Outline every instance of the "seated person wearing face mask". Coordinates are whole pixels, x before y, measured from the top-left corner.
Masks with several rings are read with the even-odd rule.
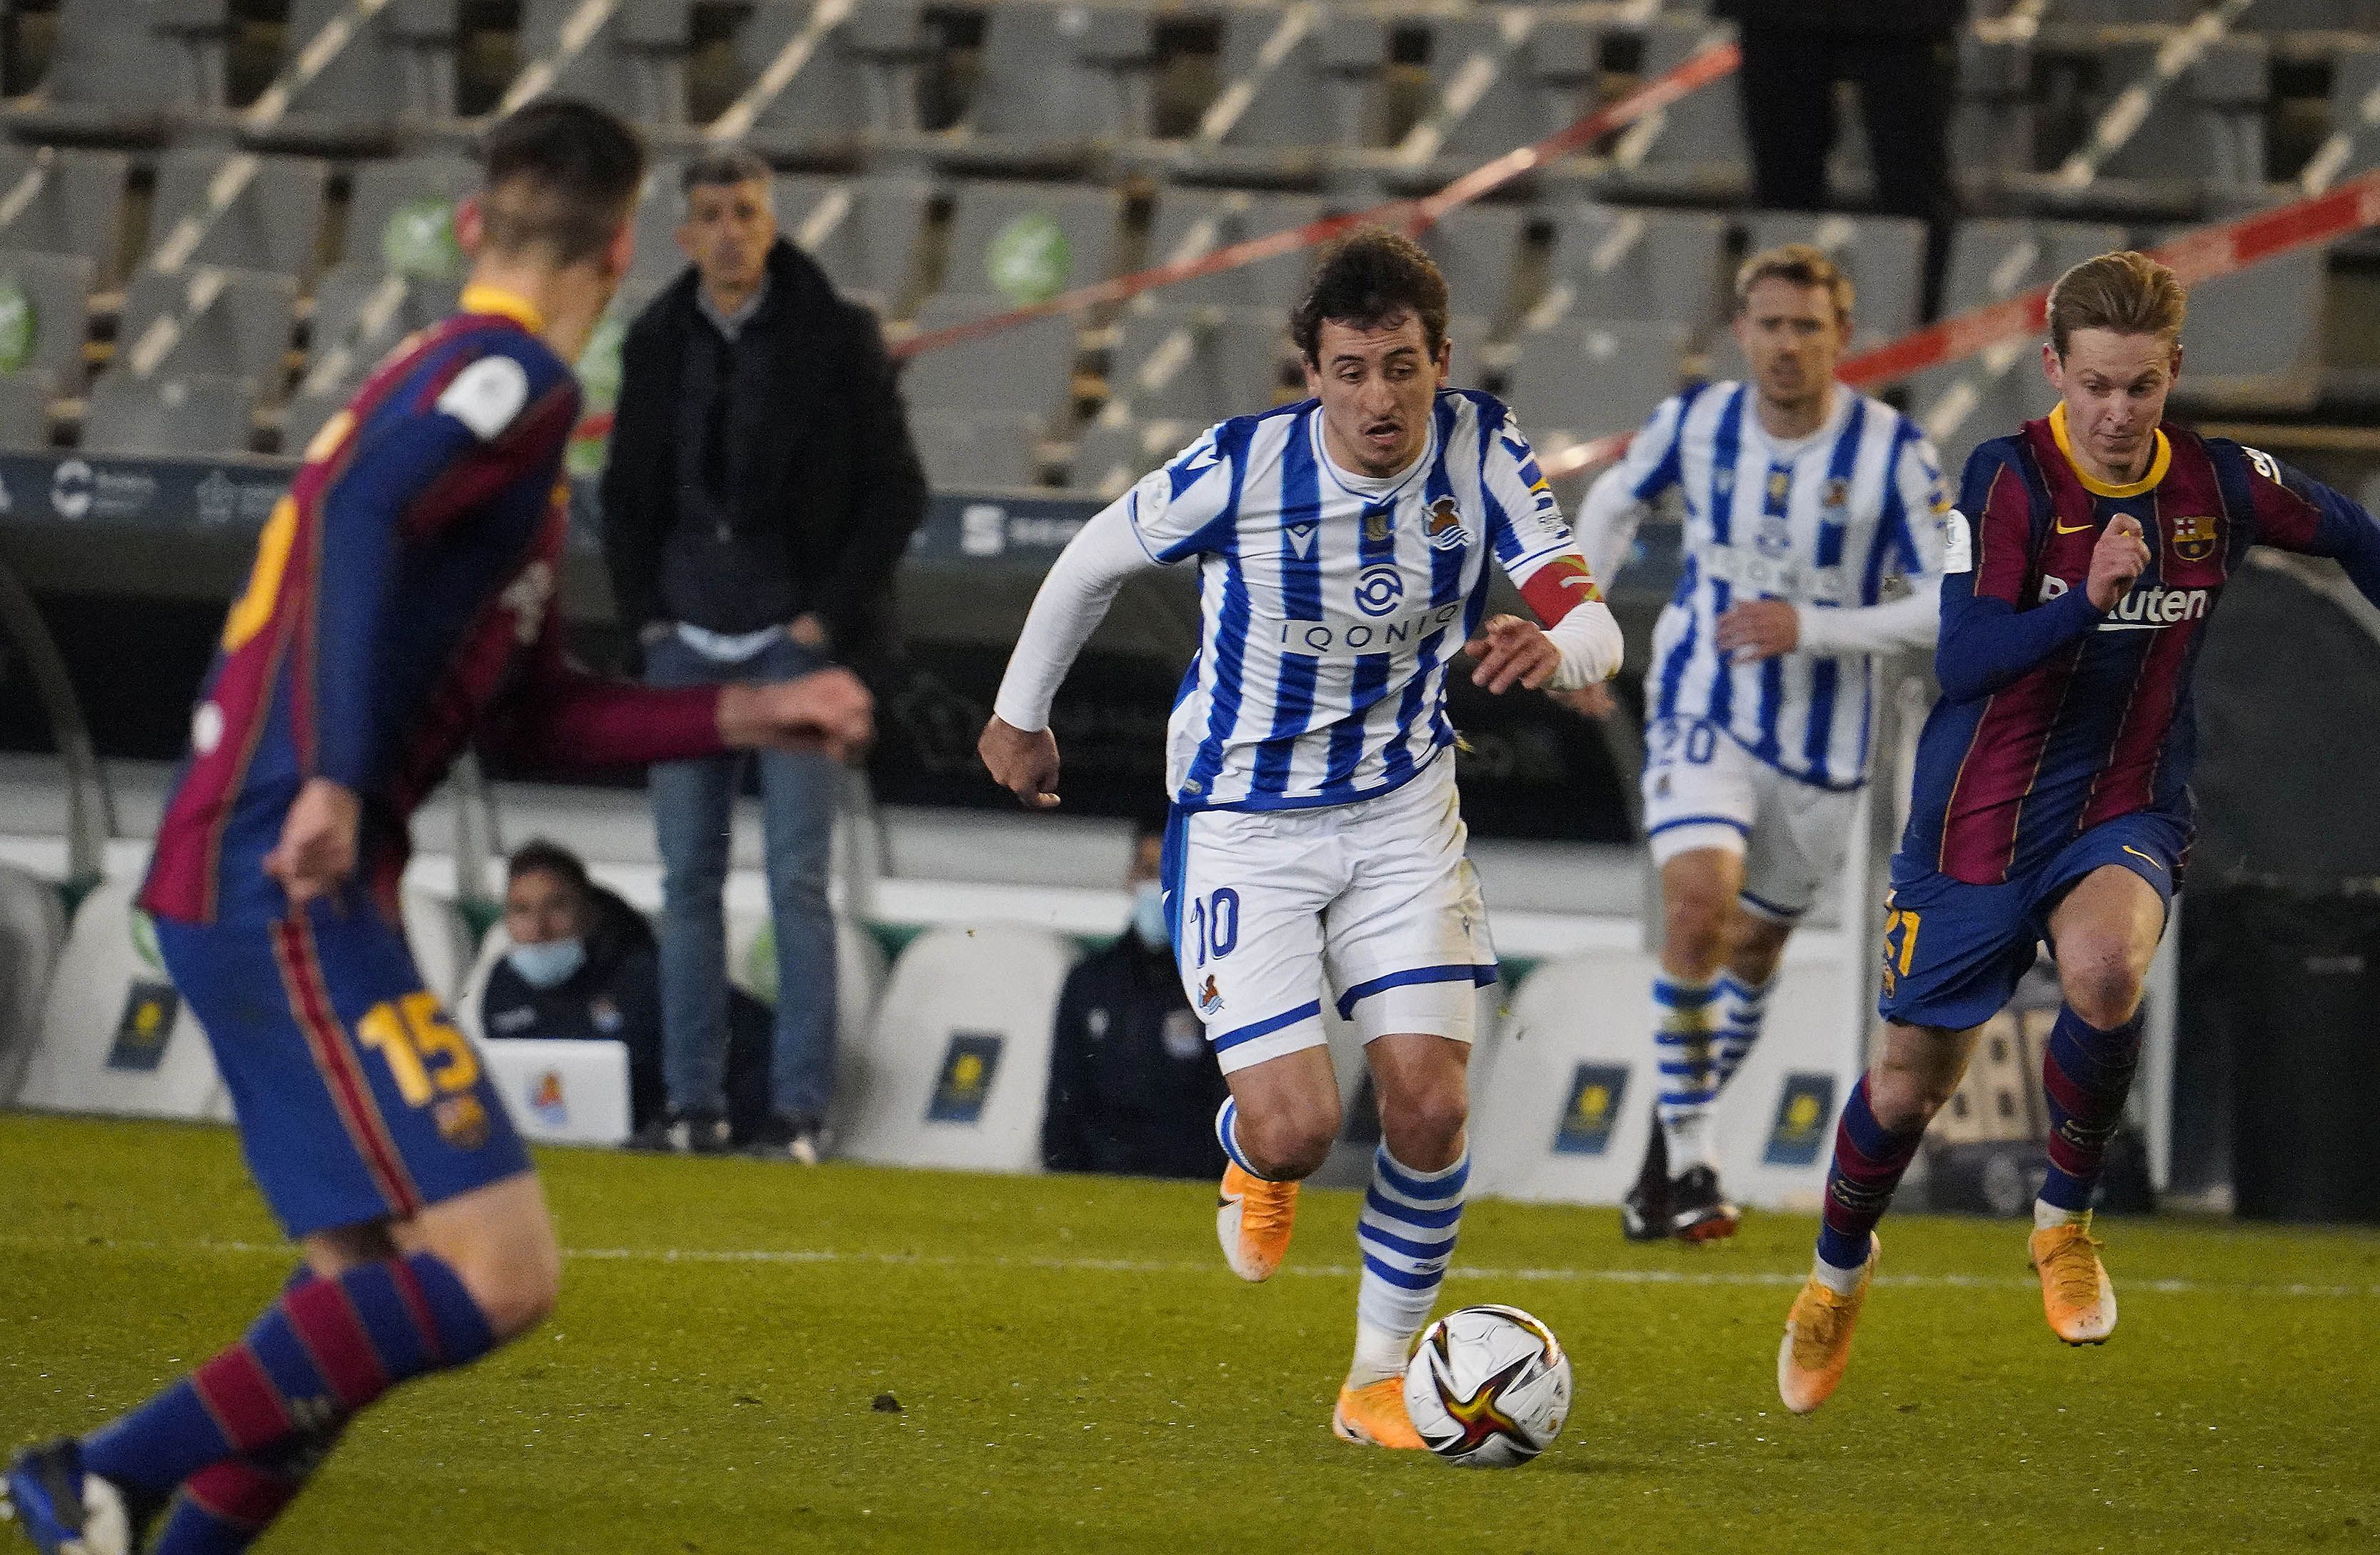
[[[1211,1124],[1227,1088],[1175,971],[1160,883],[1162,826],[1144,823],[1135,833],[1134,861],[1126,878],[1134,901],[1132,921],[1112,944],[1078,963],[1063,985],[1055,1025],[1042,1142],[1043,1163],[1050,1170],[1199,1178],[1219,1174],[1224,1163]]]
[[[480,1006],[483,1035],[492,1039],[606,1039],[621,1041],[628,1050],[633,1124],[640,1128],[662,1111],[664,1097],[656,940],[646,918],[617,894],[593,882],[579,858],[556,844],[535,840],[517,850],[509,860],[504,924],[512,945],[491,971]],[[734,1137],[743,1140],[767,1115],[771,1014],[765,1006],[740,990],[730,989],[727,1088]]]

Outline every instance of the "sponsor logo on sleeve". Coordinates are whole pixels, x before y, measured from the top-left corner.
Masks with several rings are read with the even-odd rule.
[[[526,404],[529,385],[526,370],[515,358],[493,354],[476,360],[458,372],[439,395],[435,408],[463,423],[482,442],[492,441],[514,421]]]
[[[1943,519],[1944,559],[1943,569],[1945,574],[1963,574],[1973,570],[1973,551],[1971,528],[1965,516],[1955,507],[1947,511]]]

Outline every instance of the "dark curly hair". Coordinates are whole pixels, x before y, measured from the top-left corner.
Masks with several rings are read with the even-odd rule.
[[[1359,229],[1324,253],[1315,271],[1306,292],[1291,315],[1291,334],[1305,362],[1318,367],[1318,332],[1325,320],[1356,327],[1390,326],[1408,314],[1419,318],[1429,352],[1435,357],[1445,340],[1449,311],[1447,282],[1432,260],[1413,240],[1383,227],[1369,226]]]

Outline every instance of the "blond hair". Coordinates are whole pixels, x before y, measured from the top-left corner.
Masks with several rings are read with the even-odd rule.
[[[2054,349],[2062,360],[2074,331],[2098,328],[2121,334],[2155,334],[2168,345],[2178,343],[2187,312],[2187,294],[2172,269],[2139,252],[2127,250],[2104,254],[2070,268],[2052,285],[2047,303],[2047,321]]]
[[[1752,289],[1763,280],[1779,279],[1802,287],[1822,287],[1828,291],[1840,321],[1847,322],[1852,315],[1855,292],[1852,281],[1829,255],[1813,245],[1791,242],[1750,256],[1740,267],[1735,279],[1734,293],[1739,312],[1747,307]]]

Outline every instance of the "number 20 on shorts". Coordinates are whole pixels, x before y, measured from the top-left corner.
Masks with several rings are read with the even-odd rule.
[[[1240,918],[1240,899],[1235,890],[1227,887],[1217,890],[1208,897],[1192,899],[1190,917],[1197,951],[1197,966],[1205,966],[1209,960],[1221,960],[1236,948]]]

